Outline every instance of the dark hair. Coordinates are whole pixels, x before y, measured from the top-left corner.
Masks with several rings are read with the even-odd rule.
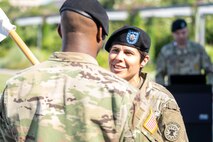
[[[138,50],[140,54],[140,64],[142,62],[146,55],[148,55],[148,53],[147,52],[143,52],[139,50]]]
[[[144,59],[147,54],[148,56],[148,53],[147,52],[143,52],[139,50],[138,50],[140,54],[140,64]],[[142,67],[140,67],[139,72],[140,77],[142,74]]]

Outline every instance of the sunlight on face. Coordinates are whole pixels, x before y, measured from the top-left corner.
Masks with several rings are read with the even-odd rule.
[[[136,48],[130,47],[123,45],[115,44],[115,46],[114,44],[110,50],[109,55],[109,65],[111,72],[112,72],[116,74],[120,77],[126,79],[124,80],[130,81],[130,80],[135,78],[139,76],[139,70],[141,65],[140,64],[140,54],[138,50]]]

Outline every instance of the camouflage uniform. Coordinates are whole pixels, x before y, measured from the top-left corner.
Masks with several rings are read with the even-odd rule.
[[[209,57],[202,46],[194,42],[188,41],[187,46],[186,48],[178,48],[175,41],[169,44],[164,46],[161,50],[157,59],[157,65],[156,82],[160,83],[161,84],[165,84],[164,79],[165,76],[168,76],[176,74],[180,75],[195,74],[201,74],[203,68],[209,77],[208,82],[209,83],[213,82],[210,79],[213,73],[213,69],[212,64]]]
[[[34,66],[17,75],[9,80],[3,93],[3,97],[0,106],[0,141],[2,142],[6,141],[27,142],[92,142],[115,141],[125,141],[125,138],[120,137],[127,134],[124,129],[129,130],[131,126],[128,120],[134,113],[133,102],[140,102],[141,118],[145,119],[144,114],[148,115],[143,106],[147,107],[144,101],[135,98],[141,98],[136,93],[138,90],[130,86],[127,82],[113,74],[99,67],[96,60],[92,57],[86,54],[70,52],[55,52],[50,60]]]
[[[144,133],[146,137],[141,136],[141,140],[144,142],[173,142],[188,142],[188,139],[185,127],[181,113],[178,105],[172,94],[165,88],[162,86],[154,82],[147,79],[147,74],[141,74],[143,81],[141,84],[140,89],[142,92],[142,94],[145,94],[152,108],[157,120],[158,128],[154,133],[147,133],[149,132]]]

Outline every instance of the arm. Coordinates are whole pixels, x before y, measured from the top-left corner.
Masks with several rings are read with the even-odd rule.
[[[201,65],[203,70],[204,68],[205,73],[207,76],[207,83],[209,84],[213,84],[213,66],[211,62],[210,58],[203,47],[201,47]]]
[[[4,97],[6,94],[4,93],[7,91],[4,91],[4,92],[0,97],[0,142],[16,142],[16,140],[14,139],[12,130],[10,126],[12,126],[9,123],[8,119],[6,117],[4,102]]]
[[[155,115],[151,105],[150,100],[145,97],[144,90],[142,90],[140,96],[136,97],[133,104],[134,104],[132,110],[132,114],[129,120],[128,121],[128,127],[126,127],[124,135],[124,139],[120,140],[123,142],[135,141],[136,142],[163,142],[163,140],[161,136],[159,134],[159,130]],[[147,86],[143,87],[146,88],[146,87]]]
[[[161,115],[159,128],[162,134],[163,138],[165,141],[182,142],[188,142],[188,138],[185,127],[183,119],[179,108],[177,102],[176,104],[175,100],[171,99],[172,100],[167,100],[169,101],[165,104],[163,109],[162,110],[162,115]]]
[[[162,49],[158,56],[156,63],[156,82],[160,84],[165,85],[165,80],[164,79],[166,75],[166,64],[165,60],[166,60],[163,54]]]
[[[210,58],[203,47],[201,47],[201,59],[202,67],[205,71],[207,73],[213,73],[212,64]]]

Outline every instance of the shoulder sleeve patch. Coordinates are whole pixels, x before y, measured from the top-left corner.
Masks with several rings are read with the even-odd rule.
[[[171,122],[167,124],[164,132],[164,135],[167,140],[172,142],[177,140],[179,136],[180,130],[180,125],[174,122]]]

